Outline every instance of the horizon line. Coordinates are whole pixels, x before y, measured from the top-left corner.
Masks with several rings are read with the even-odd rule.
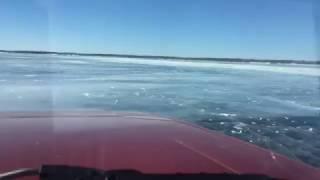
[[[193,57],[162,55],[153,55],[137,54],[133,54],[111,53],[86,53],[76,52],[58,51],[36,50],[6,50],[0,49],[0,52],[11,53],[17,53],[38,54],[47,54],[68,55],[89,56],[113,57],[118,58],[131,58],[152,59],[164,59],[185,60],[195,60],[210,61],[231,62],[246,62],[269,63],[290,64],[313,64],[320,65],[320,61],[318,60],[300,60],[278,59],[270,59],[248,58],[228,58],[206,57]]]

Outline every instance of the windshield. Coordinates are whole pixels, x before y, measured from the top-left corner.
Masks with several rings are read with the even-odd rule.
[[[0,147],[7,147],[18,143],[13,137],[26,135],[13,128],[19,124],[25,126],[27,132],[30,124],[38,129],[27,133],[34,139],[49,131],[55,136],[60,133],[55,124],[61,117],[55,117],[55,113],[81,112],[85,114],[90,112],[137,113],[185,122],[208,129],[214,133],[218,132],[265,149],[303,164],[307,167],[320,167],[320,140],[319,39],[319,2],[310,0],[270,0],[266,1],[252,0],[235,1],[229,0],[171,1],[125,0],[88,1],[70,0],[30,0],[26,1],[10,0],[0,0],[0,113],[0,117],[14,116],[25,117],[24,113],[36,113],[51,112],[51,119],[39,121],[37,125],[28,120],[15,121],[13,126],[3,118],[0,130],[7,133],[0,141]],[[116,152],[102,149],[95,144],[95,151],[102,160],[94,159],[100,169],[105,154]],[[77,121],[75,117],[72,121],[61,119],[66,123],[61,126],[76,127],[85,120]],[[43,146],[39,149],[32,149],[44,156],[44,148],[54,154],[55,150],[52,146]],[[41,130],[43,121],[52,121],[51,129]],[[136,144],[130,143],[120,147],[129,147],[128,152],[135,152]],[[87,134],[83,133],[76,136],[80,144],[88,142],[80,139]],[[136,146],[146,145],[146,133]],[[124,135],[117,139],[118,144],[126,142]],[[0,171],[8,170],[7,165],[0,163]],[[203,144],[191,146],[195,149],[208,147]],[[190,132],[190,141],[199,134]],[[190,156],[181,158],[185,162],[192,161]],[[0,157],[5,157],[9,151],[0,152]],[[182,143],[187,143],[183,148],[189,148],[187,139]],[[110,130],[113,137],[119,134]],[[114,166],[121,168],[123,164],[118,163]],[[167,144],[161,144],[158,148],[162,149]],[[57,159],[49,162],[62,163]],[[182,166],[177,160],[175,167]],[[177,149],[175,157],[180,156]],[[93,164],[74,164],[80,166]],[[54,136],[54,142],[60,141]],[[264,162],[257,157],[256,161]],[[88,159],[93,156],[84,156]]]

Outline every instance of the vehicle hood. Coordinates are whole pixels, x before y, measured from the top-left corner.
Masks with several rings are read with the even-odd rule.
[[[197,173],[201,172],[216,173],[250,173],[265,174],[273,177],[291,179],[320,179],[319,170],[310,166],[294,160],[290,160],[286,157],[273,152],[218,132],[208,130],[186,122],[157,117],[140,113],[124,113],[92,111],[79,112],[28,112],[0,113],[0,172],[21,168],[32,167],[38,167],[42,164],[60,164],[82,166],[108,170],[113,169],[133,169],[148,173]]]

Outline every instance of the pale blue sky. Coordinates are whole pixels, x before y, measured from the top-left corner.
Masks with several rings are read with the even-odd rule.
[[[318,33],[316,33],[314,13],[315,5],[311,0],[0,0],[0,49],[67,51],[94,53],[115,53],[161,55],[227,57],[281,59],[308,59],[313,60],[317,59],[317,43]]]

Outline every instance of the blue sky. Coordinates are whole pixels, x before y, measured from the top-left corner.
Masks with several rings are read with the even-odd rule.
[[[313,60],[317,59],[317,40],[319,34],[316,30],[314,14],[315,4],[310,0],[0,0],[0,49],[65,51],[95,53],[115,53],[161,55],[190,56],[230,57],[272,59],[308,59]]]

